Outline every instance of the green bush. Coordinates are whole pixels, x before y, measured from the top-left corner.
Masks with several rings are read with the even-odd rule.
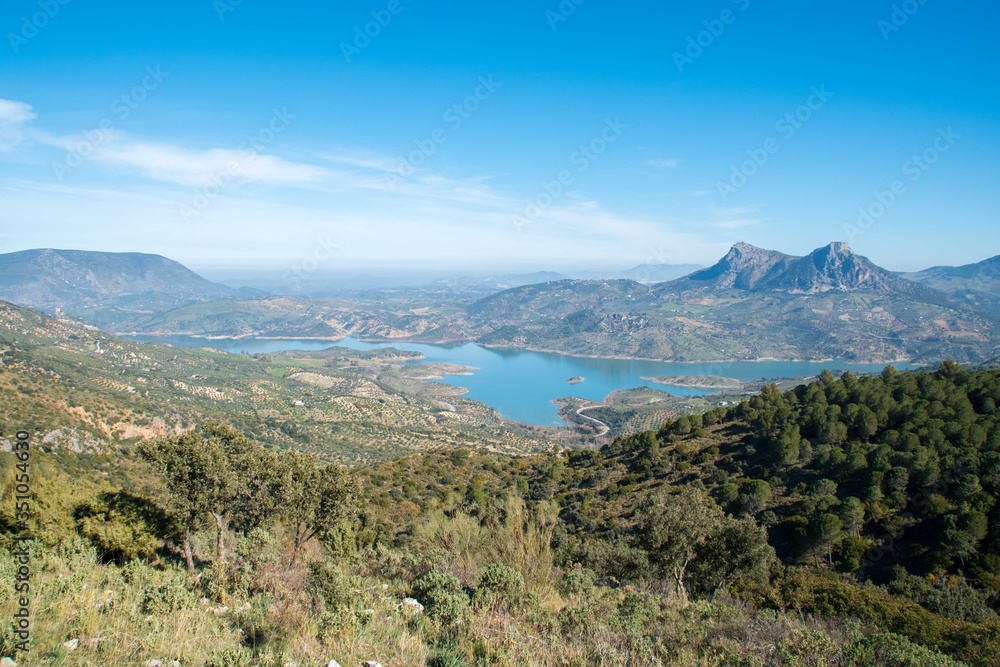
[[[867,667],[875,664],[881,667],[963,667],[963,663],[914,643],[902,636],[889,633],[873,634],[847,648],[844,655],[846,664],[852,667]]]
[[[413,597],[423,604],[428,616],[444,625],[452,625],[463,619],[466,614],[469,600],[459,580],[451,574],[437,570],[433,570],[411,584]]]
[[[972,586],[964,579],[958,576],[922,577],[908,574],[903,568],[897,567],[894,571],[894,579],[888,589],[895,594],[907,597],[930,611],[943,616],[977,623],[997,619],[997,614],[990,608],[987,595]]]
[[[490,606],[494,607],[503,606],[509,607],[518,605],[523,598],[525,590],[525,583],[522,574],[511,567],[499,563],[495,563],[486,567],[480,576],[480,584],[473,595],[473,602],[480,606]]]
[[[719,667],[765,667],[764,661],[756,656],[746,656],[735,653],[728,653],[722,657]]]
[[[794,631],[778,642],[776,653],[779,659],[779,664],[783,667],[832,667],[840,664],[839,657],[839,649],[829,636],[822,631]]]
[[[661,614],[662,606],[662,598],[647,592],[637,591],[627,593],[622,600],[618,607],[620,623],[626,626],[636,627],[644,629],[653,626]]]
[[[160,536],[173,534],[176,530],[162,510],[148,499],[123,491],[115,493],[106,493],[98,498],[80,505],[74,512],[78,532],[92,542],[102,557],[119,563],[137,558],[150,558],[162,543]]]
[[[351,583],[348,577],[341,568],[333,565],[326,560],[310,563],[307,584],[308,590],[322,600],[328,610],[342,609],[350,605],[352,589]]]
[[[437,649],[429,659],[427,663],[427,667],[464,667],[468,664],[465,654],[457,648],[451,646]]]
[[[240,647],[232,649],[226,649],[214,654],[205,662],[204,667],[263,667],[251,650],[245,647]]]
[[[569,596],[589,594],[595,588],[596,577],[593,571],[587,568],[574,568],[566,572],[563,576],[558,585],[558,590],[561,594]]]
[[[276,615],[271,612],[271,598],[256,597],[249,605],[236,611],[233,621],[243,632],[242,641],[246,646],[253,647],[275,646],[281,644],[284,638],[284,629],[280,627]]]
[[[194,607],[197,601],[197,595],[187,587],[187,573],[181,569],[174,567],[164,570],[158,570],[134,561],[124,568],[122,574],[126,582],[142,591],[141,609],[143,613],[155,615],[175,612]]]

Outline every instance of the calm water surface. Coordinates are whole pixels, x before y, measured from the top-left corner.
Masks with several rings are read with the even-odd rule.
[[[165,337],[135,337],[138,341],[167,343],[182,347],[210,347],[232,353],[267,353],[282,350],[322,350],[334,345],[359,350],[389,347],[422,353],[428,362],[442,362],[475,367],[472,376],[448,376],[444,382],[468,389],[467,397],[494,407],[506,418],[530,424],[549,426],[564,425],[552,400],[566,396],[574,396],[600,402],[612,391],[642,386],[652,387],[679,396],[705,395],[712,391],[659,385],[642,380],[643,376],[681,375],[685,376],[712,375],[735,378],[744,381],[799,377],[818,374],[824,369],[869,373],[882,371],[883,364],[860,364],[836,361],[825,363],[801,362],[770,362],[682,363],[573,357],[558,354],[506,349],[487,349],[474,344],[440,345],[405,343],[368,343],[349,338],[339,342],[294,340],[210,340],[181,336]],[[566,381],[576,375],[586,379],[581,383],[570,385]],[[893,364],[901,370],[912,368],[909,364]]]

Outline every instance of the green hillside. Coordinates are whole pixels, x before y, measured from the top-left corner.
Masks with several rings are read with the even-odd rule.
[[[422,452],[346,470],[279,448],[272,451],[219,424],[203,421],[196,431],[139,444],[124,443],[114,455],[34,448],[31,461],[37,480],[28,532],[36,537],[34,645],[18,664],[123,665],[150,660],[195,665],[357,664],[368,659],[387,665],[961,665],[1000,665],[1000,513],[996,502],[1000,486],[1000,371],[969,371],[948,362],[933,372],[898,373],[889,368],[879,377],[830,376],[783,393],[772,386],[742,404],[664,422],[660,428],[620,438],[599,451],[569,451],[513,457],[463,448]],[[9,542],[19,529],[10,503],[3,506],[3,540]],[[2,454],[9,485],[14,474],[15,454]],[[10,653],[14,638],[7,634],[1,646]]]

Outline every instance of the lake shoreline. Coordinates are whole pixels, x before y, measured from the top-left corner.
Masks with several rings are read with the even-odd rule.
[[[725,391],[749,394],[768,382],[816,376],[825,368],[834,371],[850,370],[860,375],[878,374],[885,366],[833,360],[829,362],[735,361],[725,364],[705,362],[674,362],[625,358],[589,357],[519,348],[507,353],[476,344],[447,346],[399,341],[375,341],[343,336],[335,340],[300,337],[296,339],[275,337],[227,339],[184,336],[160,337],[143,336],[133,340],[173,345],[178,347],[220,350],[230,354],[272,354],[315,359],[339,357],[351,350],[357,350],[361,357],[377,357],[389,350],[421,354],[425,357],[411,364],[404,360],[403,382],[440,383],[459,388],[453,390],[494,410],[503,418],[530,426],[564,428],[567,421],[554,412],[551,400],[571,394],[587,402],[599,403],[614,392],[659,387],[658,391],[683,399],[698,399]],[[699,386],[717,382],[720,375],[747,383],[740,389]],[[598,433],[604,429],[589,419],[584,419],[584,415],[573,414],[568,421],[597,428],[588,430]],[[679,376],[696,376],[666,385],[656,385],[646,378],[675,378]],[[586,379],[582,382],[568,383],[567,379]],[[362,372],[368,362],[357,364]],[[704,380],[699,376],[716,376]],[[382,363],[373,358],[370,363]]]
[[[482,343],[469,339],[455,339],[430,341],[410,338],[391,339],[365,338],[355,337],[351,335],[339,337],[319,336],[259,336],[251,334],[239,335],[222,335],[212,336],[201,334],[174,332],[140,333],[112,333],[111,335],[132,339],[139,338],[185,337],[210,341],[218,341],[231,340],[235,341],[252,340],[270,341],[281,340],[328,341],[335,344],[351,338],[359,342],[378,345],[413,344],[440,346],[463,344],[472,344],[487,349],[525,351],[553,354],[576,358],[670,363],[671,364],[721,364],[744,363],[847,363],[859,365],[867,365],[916,364],[909,358],[899,358],[887,360],[846,360],[833,357],[817,358],[795,358],[761,357],[750,359],[729,358],[725,359],[684,360],[622,355],[606,355],[574,353],[553,349],[531,346],[502,345]]]

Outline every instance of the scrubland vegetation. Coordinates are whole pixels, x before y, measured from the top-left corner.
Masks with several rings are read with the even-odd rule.
[[[357,664],[460,666],[501,665],[928,666],[1000,664],[1000,511],[995,504],[1000,486],[1000,371],[969,371],[948,362],[933,372],[898,373],[889,368],[879,377],[830,376],[784,393],[771,386],[742,404],[666,421],[657,429],[619,438],[599,451],[567,451],[514,458],[465,448],[423,452],[351,470],[288,450],[270,451],[229,426],[207,421],[194,432],[149,441],[114,455],[35,450],[32,651],[18,654],[18,665],[138,665],[150,660],[214,666]],[[8,490],[13,457],[6,452],[0,537],[8,546],[16,530]],[[8,558],[0,568],[0,586],[11,591],[15,569]],[[7,631],[0,652],[11,655],[13,639]],[[10,618],[15,601],[6,599],[0,611]]]

